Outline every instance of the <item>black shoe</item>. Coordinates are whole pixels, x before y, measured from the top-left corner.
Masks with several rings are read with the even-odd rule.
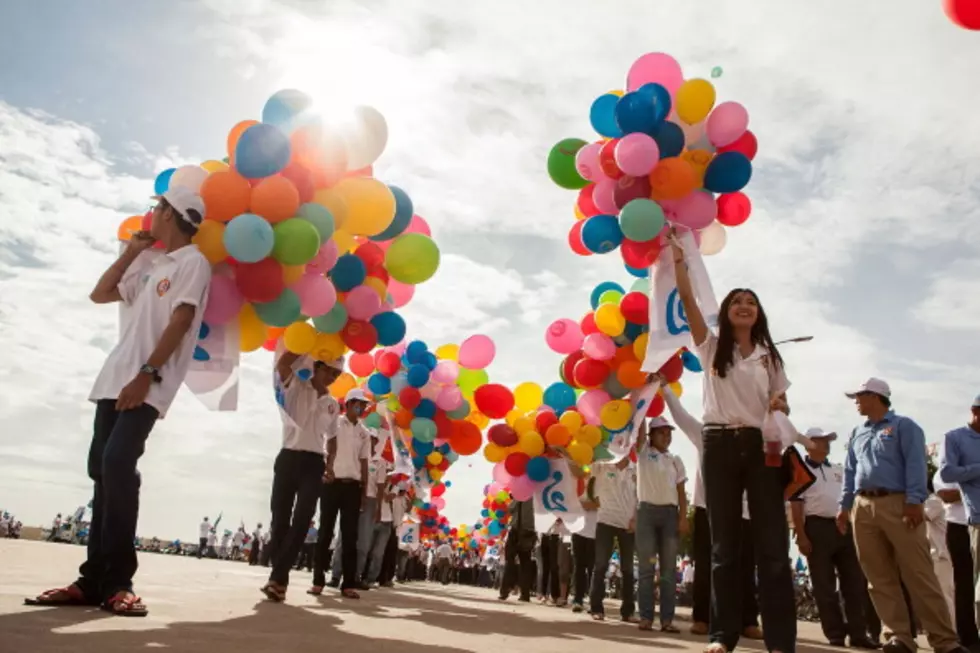
[[[531,600],[530,596],[522,596],[517,600],[520,602],[529,603],[532,601]]]
[[[328,587],[335,588],[339,588],[340,584],[340,580],[338,579],[331,579],[327,584]]]
[[[886,653],[916,653],[895,637],[882,644],[882,650]]]
[[[874,650],[881,648],[880,644],[868,638],[852,638],[850,640],[850,647],[859,649]]]

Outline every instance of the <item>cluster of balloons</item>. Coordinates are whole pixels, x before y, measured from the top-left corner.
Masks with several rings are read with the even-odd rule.
[[[480,532],[491,538],[500,537],[505,531],[509,522],[509,507],[512,502],[512,498],[506,487],[495,481],[484,487],[479,533]]]
[[[424,219],[415,214],[412,200],[404,190],[373,178],[372,165],[387,143],[387,125],[382,115],[370,107],[357,108],[354,124],[347,128],[332,127],[318,115],[309,96],[299,91],[286,90],[275,93],[264,105],[261,121],[246,120],[234,125],[227,138],[227,158],[164,170],[154,181],[156,195],[180,185],[200,193],[206,208],[206,218],[194,240],[215,268],[204,322],[212,326],[238,321],[243,352],[264,346],[272,351],[281,336],[287,350],[327,361],[350,351],[366,353],[378,346],[395,345],[405,337],[405,322],[395,311],[410,301],[416,285],[429,279],[439,266],[440,252]],[[118,230],[124,240],[134,231],[147,226],[149,215],[129,217]]]
[[[756,136],[748,129],[749,115],[743,105],[732,101],[716,104],[716,90],[709,79],[685,79],[677,61],[665,53],[649,53],[639,58],[629,70],[625,91],[611,91],[595,99],[590,110],[590,122],[600,138],[593,142],[568,137],[553,146],[546,165],[551,179],[562,188],[579,191],[574,211],[577,219],[569,231],[568,241],[573,252],[585,256],[619,250],[628,272],[643,278],[665,244],[665,234],[669,226],[693,231],[705,256],[720,252],[726,241],[725,228],[744,224],[751,212],[751,201],[742,191],[750,181],[757,148]]]

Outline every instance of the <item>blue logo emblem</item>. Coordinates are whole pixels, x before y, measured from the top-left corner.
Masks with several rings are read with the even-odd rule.
[[[552,476],[553,482],[546,486],[542,494],[542,502],[546,510],[550,512],[569,512],[564,503],[565,498],[563,493],[555,488],[562,482],[564,477],[561,471],[556,470]]]
[[[683,305],[678,296],[678,292],[675,287],[667,296],[666,307],[666,329],[670,334],[675,336],[685,332],[690,332],[690,329]]]

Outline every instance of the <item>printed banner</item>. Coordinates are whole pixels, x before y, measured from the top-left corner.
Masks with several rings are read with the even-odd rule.
[[[399,548],[406,550],[414,550],[418,548],[420,544],[419,537],[419,525],[413,522],[407,521],[399,526],[397,533]]]
[[[612,457],[611,462],[618,462],[629,455],[635,444],[639,435],[639,431],[650,405],[660,388],[660,381],[653,381],[632,394],[631,398],[632,418],[625,428],[614,435],[606,447]]]
[[[578,498],[576,478],[571,474],[567,463],[562,457],[551,460],[551,471],[548,479],[534,494],[535,527],[538,532],[547,532],[559,517],[567,529],[574,534],[585,528],[585,512]]]
[[[415,471],[408,445],[405,441],[405,437],[401,429],[395,424],[389,409],[383,403],[379,403],[377,410],[382,419],[387,426],[389,437],[391,444],[393,459],[393,468],[391,474],[395,475],[400,474],[404,474],[411,478],[415,476]]]

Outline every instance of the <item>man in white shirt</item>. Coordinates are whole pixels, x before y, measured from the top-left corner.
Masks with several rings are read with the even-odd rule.
[[[436,571],[436,578],[441,584],[446,585],[449,583],[450,570],[453,554],[452,548],[448,542],[440,539],[435,550],[434,556]]]
[[[56,541],[58,537],[61,528],[62,522],[62,517],[61,513],[58,513],[52,523],[51,532],[49,536],[48,541]]]
[[[630,464],[629,458],[625,458],[616,464],[603,462],[592,464],[592,470],[595,480],[595,493],[598,504],[595,549],[595,563],[590,594],[590,613],[595,620],[603,620],[605,616],[603,602],[605,595],[605,580],[614,549],[614,540],[618,545],[622,568],[623,587],[620,613],[622,621],[635,623],[634,576],[635,525],[637,503],[635,470]]]
[[[824,634],[831,646],[845,646],[845,636],[849,637],[851,648],[877,649],[878,645],[869,639],[864,596],[866,581],[859,563],[852,534],[849,528],[844,534],[839,531],[835,521],[843,485],[843,467],[827,460],[832,442],[836,440],[837,434],[812,427],[805,434],[814,444],[804,462],[814,471],[815,482],[796,499],[791,501],[792,518],[797,547],[807,558],[814,594]],[[841,595],[844,603],[844,613],[841,612]]]
[[[199,544],[197,554],[197,559],[202,559],[206,551],[208,536],[211,530],[211,526],[208,517],[204,517],[203,520],[199,526]]]
[[[371,585],[377,582],[381,572],[385,554],[392,531],[392,526],[395,518],[393,504],[397,499],[396,488],[387,483],[387,476],[389,469],[389,463],[379,456],[376,461],[375,474],[375,480],[379,482],[378,493],[378,510],[377,521],[373,526],[367,566],[364,578],[366,584]]]
[[[369,480],[368,469],[371,447],[371,433],[360,420],[370,403],[362,390],[353,388],[346,396],[343,415],[333,422],[333,429],[327,432],[328,456],[320,498],[320,520],[312,589],[308,593],[320,595],[325,584],[325,566],[338,515],[340,516],[341,544],[335,553],[341,560],[343,579],[341,590],[345,597],[355,599],[360,598],[356,590],[360,584],[357,572],[357,545],[359,516],[366,503],[366,493]]]
[[[244,526],[240,526],[238,530],[235,533],[232,542],[232,559],[237,560],[242,549],[245,538]]]
[[[80,577],[66,588],[49,591],[27,602],[34,605],[56,605],[101,604],[114,615],[145,616],[148,609],[133,592],[132,580],[138,566],[134,543],[138,518],[140,477],[136,467],[156,420],[165,415],[185,377],[193,356],[212,277],[209,262],[191,241],[204,219],[205,207],[200,195],[180,186],[165,192],[153,210],[150,231],[135,234],[121,255],[102,275],[89,297],[96,304],[123,302],[128,308],[120,340],[107,359],[89,396],[96,405],[94,431],[88,459],[88,472],[94,483],[94,501],[86,562],[80,567]],[[163,249],[149,249],[159,240]]]
[[[980,648],[980,642],[975,615],[973,560],[971,552],[968,514],[958,484],[943,482],[938,470],[932,479],[936,495],[941,499],[945,511],[946,527],[946,542],[953,570],[954,594],[954,625],[961,643],[970,650]]]
[[[276,362],[276,395],[283,423],[283,444],[275,462],[271,500],[272,520],[270,528],[271,537],[272,569],[267,584],[260,589],[270,600],[281,601],[285,598],[290,569],[295,563],[316,509],[326,467],[326,436],[339,416],[339,403],[329,395],[329,387],[339,376],[343,369],[343,358],[327,362],[311,359],[285,351]]]

